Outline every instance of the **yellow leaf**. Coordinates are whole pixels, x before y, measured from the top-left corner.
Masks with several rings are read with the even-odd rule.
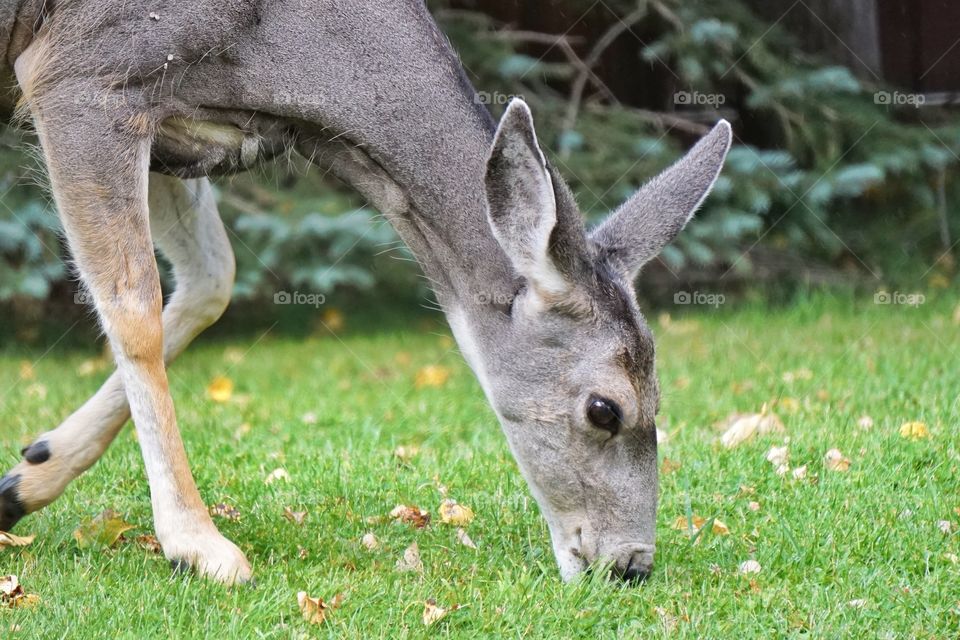
[[[842,453],[837,449],[831,449],[825,454],[824,459],[825,465],[828,470],[840,472],[845,472],[849,470],[851,462],[848,458],[844,457]]]
[[[678,470],[682,467],[681,463],[666,457],[664,458],[661,465],[661,473],[664,475],[668,475]]]
[[[673,529],[695,533],[700,530],[707,520],[699,515],[692,515],[692,521],[685,516],[678,516],[674,521],[672,527]],[[692,532],[689,530],[692,523]]]
[[[8,547],[22,547],[30,544],[35,539],[35,535],[25,536],[17,536],[8,532],[0,531],[0,549]]]
[[[35,371],[33,365],[30,361],[24,360],[19,363],[19,376],[21,380],[31,380],[35,378]]]
[[[451,612],[460,608],[460,604],[455,604],[447,608],[442,607],[438,605],[435,599],[431,598],[424,602],[424,609],[422,617],[423,625],[430,626],[438,622]]]
[[[910,421],[902,424],[899,430],[901,437],[914,440],[925,439],[929,437],[929,431],[927,426],[924,422],[916,421]]]
[[[712,533],[716,535],[729,535],[730,533],[729,527],[722,521],[717,519],[714,519],[711,529]]]
[[[440,504],[439,511],[442,523],[458,526],[464,526],[469,524],[474,518],[474,513],[469,507],[459,504],[455,500],[447,499]]]
[[[345,325],[345,316],[340,310],[334,307],[324,309],[321,319],[326,328],[333,332],[338,332],[344,329]]]
[[[318,625],[324,622],[331,613],[342,604],[343,594],[338,594],[328,603],[319,597],[311,597],[304,591],[297,592],[297,600],[299,608],[303,617],[308,623]]]
[[[216,376],[210,383],[207,388],[207,394],[209,398],[215,402],[222,403],[228,402],[232,398],[234,387],[233,382],[229,378],[222,376]]]
[[[428,387],[440,387],[446,384],[451,374],[450,369],[440,365],[429,365],[420,369],[417,373],[415,379],[415,385],[417,389]]]
[[[106,510],[96,517],[84,519],[78,528],[74,531],[73,536],[81,549],[96,547],[106,548],[112,546],[120,539],[124,532],[134,528],[134,526],[122,520],[114,510]]]
[[[265,484],[271,484],[279,480],[283,480],[289,483],[290,477],[289,473],[285,469],[281,468],[277,468],[272,471],[265,479]]]
[[[412,445],[399,445],[393,450],[393,455],[403,463],[407,463],[419,453],[419,447]]]

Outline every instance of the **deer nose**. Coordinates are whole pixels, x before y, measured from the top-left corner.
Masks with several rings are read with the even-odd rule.
[[[641,550],[633,552],[627,560],[625,567],[620,567],[616,574],[623,582],[633,585],[638,584],[648,579],[652,572],[654,563],[652,551]]]

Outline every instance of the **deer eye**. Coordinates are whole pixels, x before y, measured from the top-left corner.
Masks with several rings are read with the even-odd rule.
[[[616,434],[622,422],[623,416],[621,409],[616,403],[610,400],[596,396],[591,396],[588,401],[587,416],[591,424],[596,427],[608,431],[613,434]]]

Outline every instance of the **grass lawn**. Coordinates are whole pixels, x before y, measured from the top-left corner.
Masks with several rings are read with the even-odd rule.
[[[42,601],[30,609],[0,609],[0,638],[163,638],[648,637],[770,638],[784,636],[898,638],[956,638],[960,630],[960,453],[960,333],[950,303],[932,301],[918,308],[819,298],[778,310],[752,306],[694,310],[650,320],[657,336],[663,399],[660,428],[669,435],[659,454],[680,466],[661,476],[657,569],[643,586],[623,589],[596,577],[565,585],[558,579],[545,528],[482,393],[440,324],[369,334],[347,325],[336,337],[326,333],[304,340],[273,332],[247,339],[202,339],[171,369],[171,383],[195,476],[207,503],[230,503],[242,514],[239,520],[216,519],[221,530],[244,549],[254,566],[257,586],[231,589],[171,573],[164,559],[128,541],[110,549],[79,549],[72,535],[82,518],[110,508],[137,527],[128,536],[152,532],[147,483],[133,431],[128,426],[102,460],[49,508],[20,522],[16,533],[38,535],[30,547],[0,550],[0,574],[13,574]],[[106,372],[83,376],[77,370],[96,352],[10,346],[0,353],[0,419],[0,467],[16,463],[20,446],[57,423],[94,391]],[[734,412],[756,411],[773,401],[787,433],[761,436],[731,449],[722,448],[715,424]],[[456,528],[439,522],[440,485],[477,515],[466,528],[478,551],[457,543]],[[303,590],[326,599],[344,593],[343,603],[322,626],[309,625],[300,615],[295,594]],[[390,521],[388,514],[396,504],[415,504],[431,512],[434,521],[423,530]],[[705,530],[694,540],[673,526],[678,517],[718,518],[730,529],[727,536]],[[765,454],[789,436],[789,467],[807,466],[806,477],[778,476]],[[421,620],[426,599],[463,606],[428,628]],[[414,541],[422,553],[423,574],[397,572],[395,562]],[[440,386],[416,387],[417,372],[429,364],[449,368],[450,379]],[[206,387],[218,374],[234,381],[233,396],[223,404],[207,398]],[[823,455],[834,447],[851,461],[847,472],[827,470]],[[899,435],[904,421],[925,422],[930,437],[913,440]],[[420,452],[404,463],[393,454],[397,445],[416,445]],[[284,507],[308,512],[302,526],[283,518]],[[370,552],[359,541],[369,531],[379,539],[380,547]],[[289,472],[289,481],[264,482],[277,467]],[[33,362],[34,379],[21,380],[22,361]],[[748,559],[759,562],[760,573],[738,573]],[[872,428],[857,426],[863,415],[872,417]]]

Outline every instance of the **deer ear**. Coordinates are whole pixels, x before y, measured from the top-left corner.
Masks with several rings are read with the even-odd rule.
[[[557,201],[552,177],[537,141],[531,113],[525,102],[515,98],[509,104],[499,124],[487,164],[485,178],[489,223],[495,237],[511,262],[516,273],[526,278],[536,292],[543,296],[558,296],[569,290],[569,285],[552,254],[551,238],[557,225]]]
[[[601,256],[605,256],[614,267],[632,279],[644,264],[654,257],[680,233],[709,193],[719,174],[731,144],[732,133],[728,121],[722,120],[682,158],[644,186],[590,234],[590,238]]]

